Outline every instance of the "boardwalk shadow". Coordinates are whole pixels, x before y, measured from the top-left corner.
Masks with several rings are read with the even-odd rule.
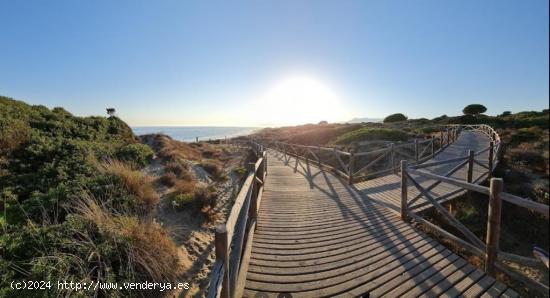
[[[382,248],[381,253],[387,253],[387,257],[380,259],[377,255],[371,256],[372,262],[368,257],[362,261],[370,265],[355,270],[369,272],[368,277],[350,278],[346,280],[336,280],[340,283],[350,284],[350,288],[355,288],[357,294],[361,295],[366,294],[380,285],[380,279],[398,277],[400,273],[415,268],[425,269],[432,267],[430,258],[437,252],[442,252],[443,248],[438,246],[437,251],[432,251],[436,245],[426,236],[414,230],[386,209],[374,203],[370,197],[355,186],[351,186],[344,180],[305,162],[292,161],[294,165],[303,163],[303,167],[298,166],[294,173],[299,174],[313,186],[312,191],[319,192],[319,202],[329,200],[331,204],[332,217],[344,219],[348,224],[358,224],[363,228],[358,237],[369,237],[375,241],[374,247]],[[425,251],[431,251],[432,254],[422,254],[418,250]],[[325,286],[331,286],[331,281],[327,280]],[[341,246],[345,246],[347,242],[342,242]],[[437,276],[437,271],[431,276]],[[424,267],[419,267],[422,263]],[[285,158],[280,156],[276,158]]]
[[[447,289],[453,286],[440,271],[459,258],[423,233],[404,223],[396,214],[397,206],[394,199],[400,197],[400,178],[396,175],[387,183],[377,185],[371,184],[350,185],[344,180],[310,162],[304,161],[275,151],[269,153],[275,158],[293,169],[293,173],[301,176],[308,185],[311,192],[304,201],[294,206],[310,206],[307,212],[294,220],[323,227],[334,221],[342,222],[337,225],[343,234],[349,233],[346,227],[357,226],[361,229],[349,240],[343,240],[338,244],[342,249],[359,239],[367,238],[374,240],[371,244],[365,245],[374,248],[382,248],[377,255],[346,253],[352,259],[333,263],[329,262],[324,268],[333,268],[334,272],[323,275],[332,277],[323,280],[323,287],[327,287],[326,293],[333,287],[346,287],[355,296],[365,295],[380,296],[397,296],[414,287],[425,287],[432,286],[426,280],[436,281]],[[307,285],[314,282],[316,277],[312,276],[310,281],[299,287],[303,291],[310,289],[313,297],[313,285]],[[465,150],[458,141],[456,146],[447,148],[461,154]],[[418,178],[422,185],[429,185],[432,181]],[[360,267],[352,267],[356,262],[362,262]],[[334,237],[338,239],[343,237],[335,233]],[[290,216],[280,215],[284,218],[294,218]],[[286,285],[297,285],[298,281]],[[319,209],[322,215],[316,214]],[[438,189],[434,187],[434,195]]]

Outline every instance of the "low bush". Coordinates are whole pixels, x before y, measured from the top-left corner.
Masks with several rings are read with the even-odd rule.
[[[197,187],[194,193],[194,198],[196,206],[198,210],[204,211],[205,208],[213,208],[216,206],[217,202],[217,196],[215,188],[211,186],[208,187],[202,186],[198,187]]]
[[[210,186],[197,186],[192,191],[184,193],[180,193],[176,191],[171,194],[170,200],[173,207],[177,210],[183,210],[191,207],[198,211],[200,211],[203,213],[207,213],[211,209],[215,207],[217,203],[217,195],[214,187]]]
[[[130,166],[118,160],[109,160],[98,165],[99,170],[104,173],[113,175],[119,178],[122,183],[127,189],[131,193],[138,199],[138,204],[143,210],[148,211],[152,210],[154,206],[158,203],[160,198],[153,185],[153,179],[139,170],[135,170]]]
[[[210,174],[213,179],[219,181],[225,180],[227,178],[220,162],[219,162],[215,160],[207,159],[202,161],[199,165],[202,168],[209,174]]]
[[[194,178],[190,171],[189,165],[179,162],[169,162],[169,163],[165,165],[164,170],[165,168],[165,172],[170,172],[175,174],[177,178],[187,180],[193,180]]]
[[[408,135],[403,131],[398,129],[380,128],[362,128],[344,134],[339,137],[336,141],[337,144],[348,144],[353,142],[357,142],[371,140],[398,141],[404,141],[408,139]]]
[[[142,144],[137,143],[135,144],[130,144],[119,148],[115,154],[116,158],[123,161],[133,163],[138,166],[142,167],[150,163],[154,155],[153,150],[149,146]]]
[[[177,194],[186,193],[190,193],[194,192],[194,191],[197,186],[197,182],[194,180],[178,180],[173,187],[174,191],[172,192]]]
[[[520,148],[513,148],[507,152],[512,162],[521,164],[519,165],[529,166],[533,168],[538,168],[544,165],[545,160],[542,154],[534,150],[527,150]]]
[[[523,128],[519,129],[514,133],[511,136],[511,143],[519,143],[533,141],[538,140],[542,135],[542,131],[540,128],[536,127],[532,127],[530,128]]]
[[[174,209],[179,210],[184,210],[194,202],[195,198],[193,193],[174,193],[171,197],[171,204]]]
[[[176,184],[177,180],[178,180],[176,175],[174,173],[170,172],[166,172],[159,178],[159,182],[163,185],[168,187],[172,187]]]

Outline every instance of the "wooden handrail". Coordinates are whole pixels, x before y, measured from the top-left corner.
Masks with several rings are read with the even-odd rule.
[[[326,147],[296,144],[286,142],[268,141],[256,142],[260,149],[254,149],[257,151],[269,146],[283,153],[284,156],[289,155],[307,161],[314,160],[319,167],[331,170],[347,180],[350,184],[393,171],[397,173],[400,165],[396,162],[398,154],[406,158],[412,165],[416,164],[416,169],[454,162],[460,159],[465,159],[469,157],[461,157],[444,161],[439,161],[427,164],[422,163],[432,158],[458,139],[460,132],[464,130],[471,130],[480,131],[490,137],[493,145],[474,153],[476,157],[490,150],[491,159],[488,163],[489,172],[496,167],[498,160],[498,151],[500,147],[500,138],[494,129],[486,125],[444,125],[440,137],[432,137],[421,141],[417,139],[412,142],[399,144],[391,143],[385,148],[361,152],[344,151],[335,147]],[[399,149],[413,150],[409,154]],[[439,146],[436,151],[436,142]]]
[[[501,216],[501,202],[506,201],[515,205],[523,207],[549,218],[549,206],[503,192],[502,178],[490,178],[491,187],[485,187],[472,183],[472,170],[475,163],[474,153],[470,151],[468,157],[467,162],[463,162],[453,169],[454,171],[468,164],[468,175],[465,181],[445,176],[437,175],[409,167],[402,160],[402,175],[401,216],[403,220],[413,219],[430,229],[435,231],[462,247],[484,259],[485,271],[490,275],[495,276],[497,270],[516,277],[529,284],[541,290],[548,290],[548,287],[526,277],[515,275],[504,267],[501,260],[512,260],[516,262],[534,262],[529,258],[499,251],[500,220]],[[457,186],[463,190],[489,195],[489,202],[486,243],[479,245],[477,237],[450,215],[429,193],[429,189],[440,183],[446,183]],[[465,241],[425,220],[420,216],[414,213],[414,208],[411,208],[412,202],[422,196],[426,197],[429,203],[463,234],[471,243]],[[422,193],[409,202],[406,188],[409,181]],[[426,188],[422,187],[413,176],[417,176],[432,179],[437,182]],[[489,154],[489,173],[491,173],[493,156]],[[491,142],[490,153],[493,152],[493,142]]]
[[[267,157],[264,145],[252,140],[248,145],[256,154],[258,158],[256,162],[251,164],[249,168],[250,170],[236,198],[233,206],[225,223],[217,226],[215,236],[216,260],[213,267],[210,280],[210,284],[207,295],[209,297],[240,297],[244,288],[244,284],[249,261],[258,211],[260,206],[264,183],[267,172]]]
[[[283,153],[284,156],[289,155],[309,162],[311,160],[315,161],[319,167],[329,169],[347,180],[350,184],[355,182],[391,172],[397,173],[399,166],[397,162],[397,155],[405,156],[413,164],[420,164],[432,158],[439,153],[445,148],[457,140],[459,134],[462,129],[462,125],[448,125],[443,127],[445,132],[442,131],[440,137],[433,137],[422,140],[417,139],[412,142],[397,144],[391,142],[387,148],[378,149],[370,151],[358,152],[351,150],[349,152],[333,147],[325,147],[308,145],[294,144],[286,142],[270,141],[256,142],[264,146],[269,146]],[[486,132],[489,128],[472,126],[468,126],[467,130],[481,129]],[[410,154],[399,149],[413,150]],[[436,143],[438,143],[438,148],[436,151]],[[383,162],[387,163],[384,167]]]

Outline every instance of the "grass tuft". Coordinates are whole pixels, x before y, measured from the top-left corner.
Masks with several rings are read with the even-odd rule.
[[[160,197],[156,191],[153,184],[153,179],[149,176],[145,175],[142,171],[135,169],[121,161],[117,160],[109,160],[99,164],[98,168],[102,173],[114,175],[114,176],[118,177],[127,190],[138,198],[138,204],[146,211],[151,211],[159,201]]]

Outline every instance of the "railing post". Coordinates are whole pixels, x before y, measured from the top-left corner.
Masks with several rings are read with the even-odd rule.
[[[469,150],[468,153],[468,158],[467,177],[467,181],[468,183],[472,183],[473,179],[473,175],[474,159],[474,152],[473,150]],[[467,198],[471,198],[471,192],[469,189],[467,192]]]
[[[431,137],[431,143],[430,141],[431,147],[431,158],[433,158],[435,154],[435,149],[434,147],[435,139],[433,135]]]
[[[262,178],[262,182],[266,182],[264,180],[265,176],[267,176],[268,171],[267,166],[268,156],[267,158],[267,153],[265,150],[263,153],[263,163],[264,167],[263,169],[264,173],[262,174],[264,174]]]
[[[390,146],[390,164],[391,168],[395,174],[397,174],[397,170],[394,163],[395,156],[394,147],[394,143],[391,143]]]
[[[224,273],[222,279],[221,298],[230,298],[230,279],[229,256],[229,250],[227,230],[225,225],[221,224],[216,227],[215,236],[215,246],[216,258],[223,262],[224,269]]]
[[[495,275],[495,263],[498,256],[500,231],[501,211],[501,201],[500,194],[503,189],[503,181],[499,178],[492,178],[490,182],[490,190],[488,214],[485,260],[485,272],[494,277]]]
[[[317,154],[318,162],[318,166],[321,167],[321,148],[319,144],[317,147]]]
[[[440,148],[438,149],[442,149],[444,145],[443,141],[444,143],[444,134],[442,130],[440,133]]]
[[[446,138],[447,136],[446,141],[447,144],[445,145],[449,146],[450,144],[450,131],[448,127],[446,130]]]
[[[353,176],[355,165],[355,161],[354,148],[350,149],[350,153],[348,169],[348,184],[351,185],[353,184]]]
[[[406,160],[401,160],[400,166],[401,168],[401,218],[403,221],[407,221],[407,198],[408,194],[407,190],[408,186],[407,183],[408,183],[406,174],[407,162]]]
[[[415,159],[415,163],[418,163],[419,159],[419,154],[418,139],[415,138],[414,142],[414,146],[415,154],[414,152]]]
[[[492,140],[490,143],[488,162],[488,178],[491,179],[492,177],[493,164],[494,154],[494,143]]]

